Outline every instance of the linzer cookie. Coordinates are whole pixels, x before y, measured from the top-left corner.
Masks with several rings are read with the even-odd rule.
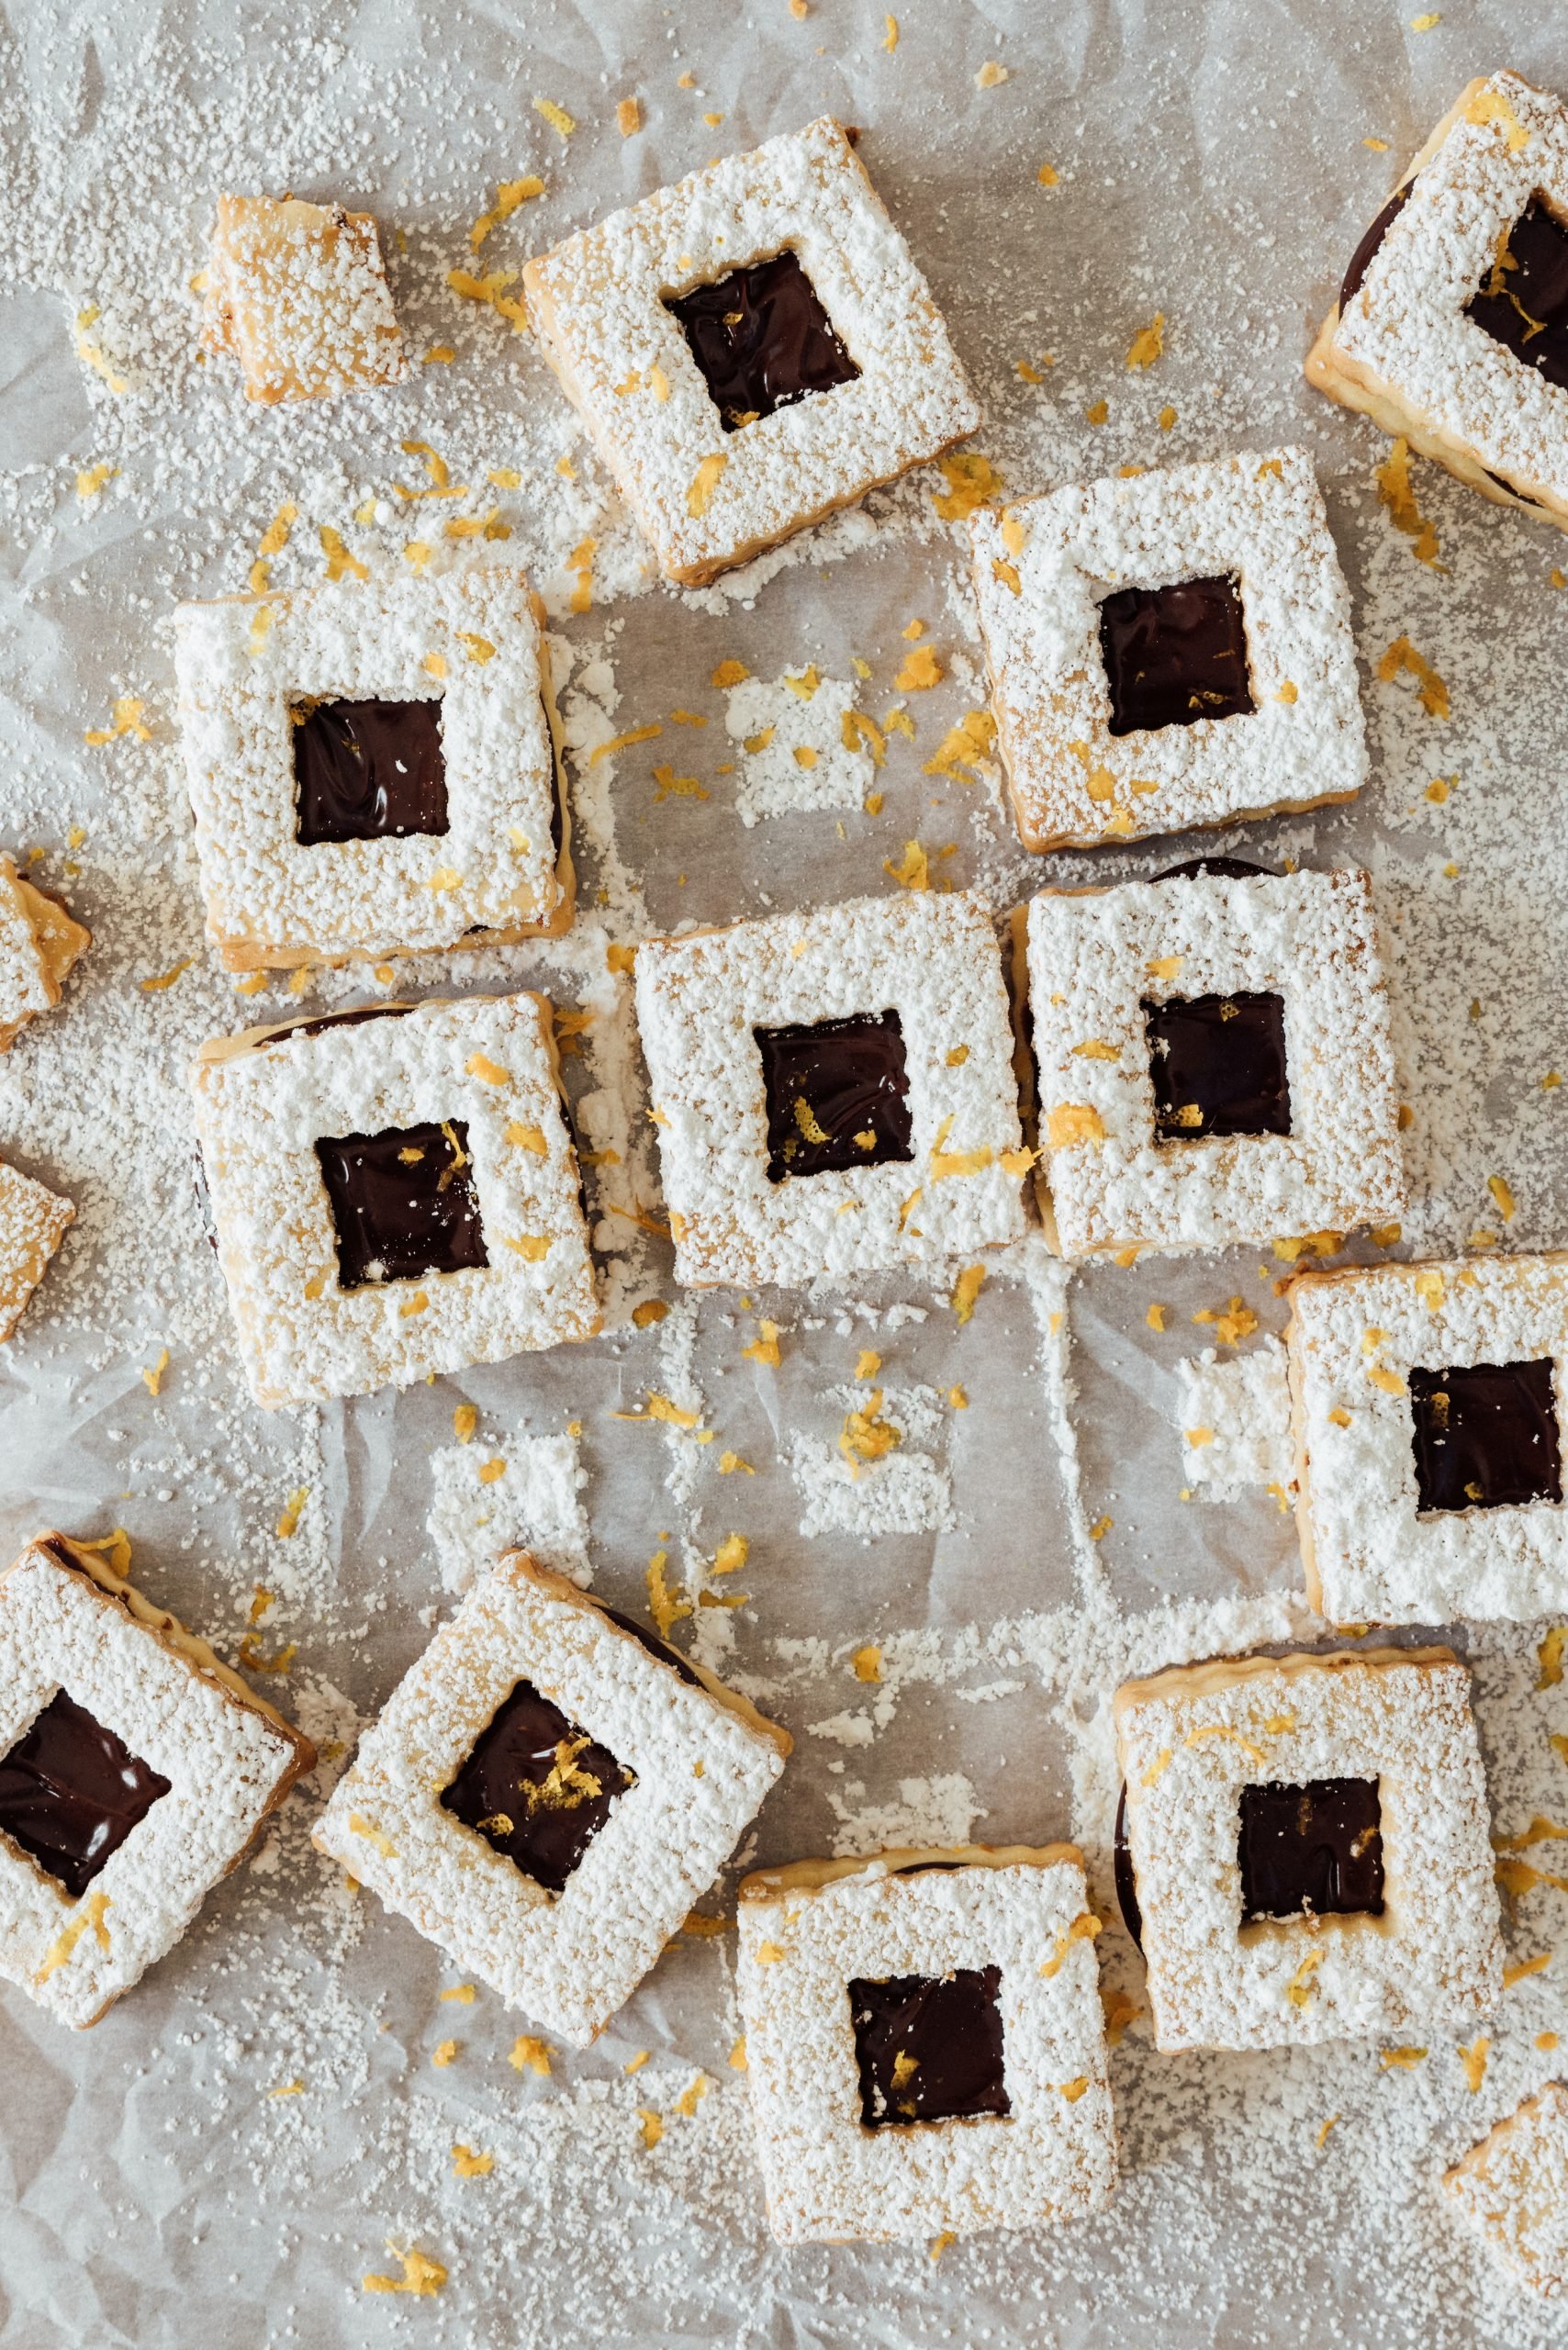
[[[1114,1708],[1124,1790],[1117,1830],[1117,1885],[1126,1922],[1145,1958],[1157,2047],[1249,2049],[1473,2026],[1502,1991],[1502,1954],[1485,1789],[1465,1669],[1446,1648],[1226,1660],[1172,1669],[1119,1689]]]
[[[826,118],[661,190],[527,263],[523,275],[531,320],[549,360],[670,578],[700,585],[921,463],[976,429],[980,414],[928,289],[841,128]]]
[[[73,1204],[6,1162],[0,1160],[0,1345],[10,1339],[74,1216]]]
[[[996,941],[982,903],[969,894],[918,894],[871,900],[644,945],[636,952],[636,998],[680,1281],[691,1283],[800,1282],[1004,1244],[1024,1231],[1021,1179],[1030,1161],[1021,1147],[1006,999]]]
[[[1568,1426],[1568,1255],[1404,1263],[1296,1279],[1287,1340],[1297,1462],[1297,1517],[1310,1602],[1334,1621],[1441,1622],[1453,1618],[1528,1620],[1568,1609],[1568,1521],[1563,1504],[1562,1430]]]
[[[207,1045],[191,1071],[197,1125],[218,1249],[244,1365],[258,1402],[269,1405],[370,1391],[592,1335],[599,1319],[574,1151],[556,1089],[550,1006],[543,997],[522,994],[372,1006],[253,1029]]]
[[[374,584],[330,583],[299,592],[186,605],[175,616],[181,722],[209,936],[230,969],[255,969],[506,944],[569,926],[574,893],[555,714],[536,600],[515,568],[488,565],[460,574]]]
[[[330,1800],[315,1836],[319,1846],[505,1999],[578,2047],[588,2045],[631,1994],[721,1868],[782,1769],[791,1740],[743,1698],[638,1625],[517,1552],[480,1581],[394,1693]]]
[[[1101,1927],[1089,1904],[1081,1854],[1072,1845],[891,1851],[869,1861],[804,1862],[748,1876],[740,1886],[738,1986],[756,2134],[772,2232],[782,2242],[906,2238],[1058,2223],[1101,2208],[1115,2185],[1116,2150],[1093,1939]]]
[[[1030,850],[1094,845],[1350,799],[1364,780],[1367,764],[1347,592],[1310,460],[1290,448],[1059,489],[971,517],[974,572],[999,741],[1022,840]]]
[[[28,1022],[59,1003],[64,980],[91,942],[91,933],[72,918],[62,902],[19,873],[12,857],[0,854],[0,1054],[9,1049]]]
[[[1495,2124],[1486,2137],[1444,2174],[1444,2189],[1510,2277],[1545,2298],[1560,2298],[1568,2283],[1568,2087],[1553,2080]]]
[[[399,383],[408,372],[403,342],[387,287],[374,217],[298,198],[219,196],[204,288],[202,341],[210,353],[231,353],[240,362],[248,399],[264,403],[334,397],[349,392]]]
[[[1363,237],[1306,362],[1308,378],[1332,399],[1361,411],[1495,502],[1521,506],[1568,527],[1568,111],[1561,98],[1505,71],[1471,83],[1419,152]]]
[[[0,1579],[0,1973],[65,2024],[88,2026],[180,1939],[212,1886],[237,1864],[263,1824],[316,1759],[312,1745],[179,1623],[108,1571],[99,1556],[56,1534],[39,1535]]]
[[[1051,1243],[1063,1256],[1204,1248],[1294,1237],[1398,1217],[1404,1198],[1394,1062],[1370,884],[1360,871],[1271,875],[1234,859],[1215,859],[1104,890],[1039,894],[1027,908],[1025,962],[1044,1169],[1042,1208]]]

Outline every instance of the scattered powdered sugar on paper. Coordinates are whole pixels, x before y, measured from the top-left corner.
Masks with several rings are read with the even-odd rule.
[[[881,736],[855,709],[855,688],[851,682],[818,677],[814,666],[769,682],[749,677],[726,692],[726,730],[741,751],[741,778],[736,796],[736,810],[744,824],[800,811],[853,809],[861,806],[874,774],[871,743],[880,745]]]
[[[431,1501],[426,1528],[440,1561],[444,1588],[464,1593],[507,1550],[526,1549],[542,1563],[585,1585],[590,1582],[588,1525],[579,1494],[588,1479],[579,1465],[577,1442],[569,1436],[507,1438],[495,1451],[483,1435],[432,1454],[430,1462]]]
[[[1249,1486],[1271,1488],[1282,1498],[1293,1485],[1294,1464],[1285,1356],[1281,1342],[1270,1333],[1248,1353],[1222,1360],[1212,1348],[1176,1365],[1181,1388],[1180,1427],[1187,1449],[1183,1465],[1191,1483],[1218,1499],[1231,1499]]]
[[[798,1433],[791,1440],[790,1464],[803,1501],[800,1532],[807,1538],[837,1532],[868,1539],[883,1533],[936,1532],[954,1524],[951,1481],[933,1449],[943,1440],[944,1420],[941,1399],[934,1389],[914,1385],[875,1390],[846,1387],[831,1390],[826,1401],[844,1415],[844,1432],[836,1443]]]

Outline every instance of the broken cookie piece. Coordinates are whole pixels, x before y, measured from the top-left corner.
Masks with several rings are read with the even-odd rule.
[[[631,1994],[722,1866],[785,1764],[790,1736],[651,1631],[517,1552],[480,1581],[393,1694],[333,1796],[316,1833],[316,1843],[504,1998],[577,2046],[587,2046]]]
[[[208,351],[231,352],[241,362],[247,398],[264,403],[335,397],[350,392],[399,383],[408,373],[404,347],[385,275],[374,217],[287,196],[283,198],[219,196],[204,293],[202,343]]]
[[[9,1049],[27,1023],[60,1002],[64,980],[91,943],[91,934],[72,917],[62,901],[25,877],[9,856],[0,855],[0,1054]]]
[[[75,1214],[73,1204],[13,1167],[0,1160],[0,1345],[11,1337]]]
[[[210,1889],[237,1864],[267,1818],[317,1758],[312,1744],[188,1631],[110,1571],[100,1555],[52,1532],[38,1536],[0,1580],[0,1972],[62,2023],[89,2026],[183,1936]]]
[[[1485,2138],[1444,2174],[1443,2186],[1451,2201],[1481,2236],[1495,2257],[1512,2278],[1544,2298],[1559,2299],[1568,2282],[1568,2088],[1553,2080],[1497,2122]]]

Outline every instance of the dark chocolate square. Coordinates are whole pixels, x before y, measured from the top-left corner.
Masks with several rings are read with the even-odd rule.
[[[1413,1367],[1408,1379],[1419,1510],[1425,1513],[1562,1501],[1561,1450],[1551,1358],[1434,1370]]]
[[[616,1797],[636,1785],[636,1777],[529,1683],[521,1680],[502,1704],[440,1799],[442,1806],[550,1893],[560,1894],[609,1816]]]
[[[28,1854],[75,1899],[80,1897],[158,1800],[170,1791],[171,1782],[130,1752],[123,1741],[61,1688],[0,1763],[0,1832]]]
[[[806,397],[858,378],[860,371],[841,342],[796,253],[787,248],[775,256],[733,271],[716,282],[666,299],[666,306],[681,324],[690,351],[728,433]]]
[[[1256,709],[1250,688],[1243,608],[1238,579],[1223,576],[1193,579],[1153,589],[1132,588],[1113,593],[1101,604],[1099,632],[1111,705],[1110,732],[1114,736],[1242,714]]]
[[[1467,306],[1467,314],[1495,341],[1555,386],[1568,389],[1568,229],[1536,195],[1503,241],[1481,286]]]
[[[1279,1783],[1247,1784],[1240,1791],[1238,1852],[1244,1923],[1264,1919],[1383,1914],[1383,1876],[1379,1784],[1375,1779],[1333,1778],[1294,1785]]]
[[[1148,1045],[1157,1140],[1163,1143],[1189,1141],[1210,1136],[1289,1135],[1292,1129],[1282,999],[1274,992],[1238,991],[1233,995],[1142,1002]]]
[[[329,1195],[336,1235],[341,1287],[346,1290],[488,1265],[478,1204],[473,1186],[467,1125],[459,1120],[318,1140],[315,1147]]]
[[[998,2006],[1002,1970],[994,1964],[980,1969],[958,1969],[942,1978],[913,1975],[877,1980],[855,1977],[847,1986],[860,2080],[862,2120],[868,2127],[899,2126],[979,2115],[1006,2117],[1012,2109],[1004,2081],[1002,2019]]]
[[[296,837],[303,845],[447,834],[449,828],[440,700],[421,699],[326,699],[303,701],[290,708],[296,795]]]
[[[888,1163],[913,1161],[912,1124],[902,1022],[895,1011],[858,1015],[808,1024],[753,1029],[763,1063],[770,1181]]]

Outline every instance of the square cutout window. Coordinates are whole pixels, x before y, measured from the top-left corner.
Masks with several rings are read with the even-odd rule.
[[[897,1011],[771,1028],[756,1027],[753,1032],[762,1058],[767,1109],[768,1181],[913,1159],[913,1126],[902,1025]]]
[[[1501,241],[1483,283],[1467,306],[1467,315],[1497,342],[1554,386],[1568,389],[1568,230],[1537,194]]]
[[[550,1893],[560,1894],[609,1817],[614,1799],[636,1785],[636,1777],[528,1682],[515,1685],[441,1797],[442,1805]]]
[[[1099,634],[1111,702],[1109,732],[1114,736],[1249,713],[1256,708],[1250,687],[1245,622],[1238,580],[1229,575],[1187,580],[1155,588],[1129,588],[1108,596],[1100,606]]]
[[[296,791],[296,837],[301,845],[448,834],[449,827],[446,778],[439,699],[316,699],[289,706]]]
[[[857,379],[861,372],[840,340],[797,253],[788,248],[768,259],[742,267],[679,297],[666,297],[665,304],[681,325],[693,358],[728,432],[733,432],[804,397]]]
[[[130,1751],[120,1739],[61,1688],[0,1763],[0,1830],[78,1900],[172,1783]]]
[[[1437,1512],[1562,1502],[1561,1447],[1554,1393],[1553,1362],[1548,1359],[1432,1370],[1414,1366],[1408,1375],[1419,1511]]]
[[[862,2121],[869,2127],[898,2126],[980,2115],[1006,2117],[1012,2109],[1004,2081],[1002,2021],[998,2005],[1002,1970],[994,1964],[979,1969],[960,1967],[943,1978],[912,1975],[878,1981],[856,1977],[848,1985],[861,2092]]]
[[[1154,1096],[1157,1141],[1164,1143],[1233,1136],[1291,1135],[1292,1129],[1282,996],[1270,990],[1143,1002]]]
[[[465,1122],[448,1121],[319,1140],[314,1146],[331,1204],[341,1284],[345,1291],[488,1265]]]
[[[1341,1777],[1294,1785],[1273,1782],[1245,1785],[1240,1790],[1238,1847],[1243,1922],[1337,1915],[1383,1916],[1384,1881],[1378,1781]]]

